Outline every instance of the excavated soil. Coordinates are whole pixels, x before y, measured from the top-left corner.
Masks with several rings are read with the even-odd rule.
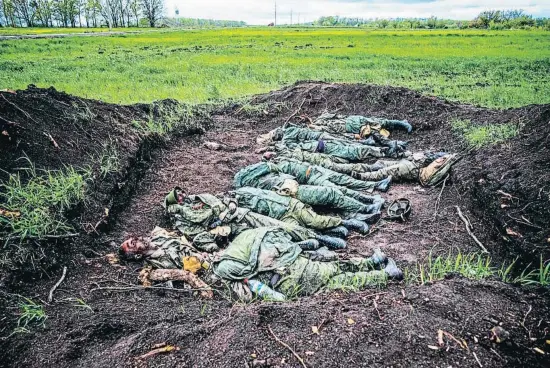
[[[447,254],[450,250],[469,252],[479,250],[455,212],[458,204],[472,223],[474,232],[497,260],[519,257],[526,263],[547,252],[549,210],[548,141],[550,105],[500,111],[447,102],[401,88],[304,82],[280,91],[255,97],[249,102],[256,110],[237,105],[222,108],[200,125],[207,127],[206,134],[181,134],[155,149],[129,128],[129,118],[146,110],[147,106],[119,107],[86,100],[97,112],[97,118],[104,122],[97,133],[108,137],[114,129],[108,124],[111,111],[125,111],[118,122],[129,130],[120,134],[121,141],[135,139],[135,150],[119,147],[128,157],[129,172],[136,161],[142,165],[126,193],[104,191],[121,207],[110,219],[112,225],[95,238],[83,236],[70,244],[70,257],[58,262],[68,267],[67,277],[56,293],[54,303],[44,303],[48,318],[45,325],[0,341],[1,366],[86,366],[99,367],[122,366],[205,367],[264,366],[297,367],[302,365],[281,342],[285,343],[310,366],[439,366],[490,367],[549,366],[550,360],[534,348],[549,351],[549,290],[516,287],[493,280],[472,281],[456,276],[430,285],[412,286],[396,283],[383,290],[322,294],[283,304],[263,303],[237,306],[222,298],[205,301],[184,291],[130,289],[137,284],[138,263],[111,265],[104,257],[129,235],[146,235],[155,225],[166,225],[160,204],[165,194],[176,184],[193,193],[228,191],[233,176],[241,167],[259,161],[255,137],[288,121],[299,123],[326,111],[406,119],[416,128],[412,135],[394,134],[397,138],[409,140],[412,150],[436,149],[463,153],[466,157],[457,164],[445,188],[422,188],[415,184],[394,185],[384,198],[409,197],[414,208],[409,222],[380,224],[366,237],[354,235],[342,255],[365,254],[378,246],[404,266],[409,262],[422,261],[428,253]],[[0,330],[3,337],[12,332],[17,316],[15,293],[43,302],[62,272],[54,266],[26,283],[15,277],[3,283],[0,307],[5,311]],[[451,119],[468,119],[478,124],[523,123],[521,134],[506,143],[470,152],[463,141],[451,132]],[[59,143],[61,150],[40,151],[52,143],[40,131],[54,132],[53,119],[28,135],[26,141],[45,139],[30,159],[48,168],[54,156],[61,163],[81,166],[82,150],[59,156],[68,145]],[[54,91],[31,89],[16,101],[18,108],[28,112],[36,105],[34,98]],[[0,100],[0,117],[19,124],[26,120],[20,111]],[[499,345],[488,340],[488,330],[499,324],[510,333],[510,339]],[[180,349],[141,360],[136,358],[164,342]],[[19,158],[21,144],[2,149],[3,157]],[[456,341],[446,335],[444,348],[437,349],[439,329],[455,336]],[[208,140],[222,144],[217,152],[203,146]],[[61,117],[64,108],[53,99],[49,103]],[[152,160],[131,161],[138,151]],[[502,193],[512,196],[508,207],[503,207]],[[72,134],[65,124],[55,137]],[[79,307],[74,298],[83,299],[90,308]],[[0,167],[10,171],[14,166],[2,160]],[[75,146],[90,149],[91,139]],[[509,215],[527,224],[510,223]],[[521,236],[505,234],[510,227]],[[55,92],[56,97],[75,98]],[[114,291],[108,287],[129,288]],[[312,326],[318,327],[319,333],[313,333]]]

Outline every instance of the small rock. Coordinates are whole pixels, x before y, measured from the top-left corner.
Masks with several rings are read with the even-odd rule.
[[[490,334],[490,340],[499,343],[506,341],[510,336],[510,333],[503,328],[499,326],[496,326],[491,329]]]
[[[207,141],[209,142],[205,142],[204,145],[205,147],[211,150],[219,150],[221,149],[221,145],[219,143],[213,142]]]

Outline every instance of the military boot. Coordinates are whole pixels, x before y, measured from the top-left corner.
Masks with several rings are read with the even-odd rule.
[[[412,125],[406,120],[400,121],[394,120],[390,120],[382,123],[381,126],[386,129],[390,130],[399,129],[407,131],[407,133],[411,133],[413,129]]]
[[[383,205],[383,202],[376,202],[368,206],[366,212],[371,214],[378,213],[380,212]]]
[[[364,234],[368,234],[369,230],[369,226],[366,222],[355,219],[346,219],[348,220],[343,220],[342,223],[345,227],[351,230],[354,230],[364,235]]]
[[[297,243],[300,247],[301,249],[306,250],[315,250],[319,248],[320,246],[320,244],[318,240],[314,239],[308,239]]]
[[[324,232],[324,235],[327,235],[344,239],[349,235],[349,231],[346,227],[342,226],[337,226],[339,227],[335,227]]]
[[[376,142],[373,137],[370,137],[366,139],[359,140],[358,143],[365,145],[374,146],[376,145]]]
[[[397,266],[396,261],[391,258],[387,258],[387,263],[383,270],[384,270],[388,277],[397,280],[402,280],[403,278],[403,273]]]
[[[390,186],[392,180],[392,176],[388,176],[387,178],[380,181],[376,183],[375,188],[376,189],[382,192],[387,192]]]
[[[317,235],[316,238],[321,245],[326,246],[330,249],[343,249],[347,247],[347,246],[346,242],[342,239],[326,235]]]

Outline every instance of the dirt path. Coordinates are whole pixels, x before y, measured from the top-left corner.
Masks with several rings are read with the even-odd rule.
[[[263,112],[246,113],[232,107],[214,114],[212,127],[205,135],[193,135],[175,139],[153,156],[151,164],[112,231],[94,242],[95,248],[85,250],[70,263],[67,278],[56,293],[56,301],[47,305],[48,319],[44,330],[14,336],[4,345],[0,357],[6,366],[104,367],[108,366],[197,367],[297,367],[301,365],[289,350],[276,341],[270,330],[298,354],[308,367],[331,366],[442,366],[485,367],[548,366],[550,360],[533,349],[544,348],[550,330],[548,292],[519,288],[494,281],[475,282],[456,277],[425,286],[390,284],[387,289],[347,293],[322,294],[283,304],[262,303],[240,306],[219,297],[206,302],[186,292],[134,289],[140,263],[110,265],[106,258],[129,235],[147,235],[155,225],[165,225],[161,203],[164,196],[174,185],[184,186],[190,193],[227,191],[234,174],[244,166],[259,161],[255,141],[256,136],[284,123],[304,100],[301,113],[316,117],[325,110],[392,117],[406,117],[417,129],[409,138],[413,149],[429,147],[458,151],[463,147],[442,123],[449,116],[474,117],[481,121],[503,120],[515,114],[442,103],[407,92],[398,102],[397,92],[362,88],[337,88],[320,84],[304,84],[258,98],[253,103],[267,102]],[[384,196],[388,199],[405,196],[413,202],[413,215],[407,223],[388,223],[369,236],[354,236],[342,256],[367,253],[377,245],[402,265],[423,259],[428,253],[447,254],[449,250],[476,251],[476,247],[455,214],[454,205],[460,205],[473,223],[476,234],[491,249],[499,249],[491,230],[472,210],[471,199],[463,195],[465,183],[461,175],[464,166],[458,165],[457,181],[449,180],[444,191],[439,188],[425,189],[413,184],[397,184]],[[57,280],[59,271],[44,280],[20,286],[21,294],[40,300]],[[498,324],[511,333],[509,341],[500,345],[489,341],[488,331]],[[136,358],[162,343],[178,346],[179,350],[142,360]],[[204,141],[215,141],[224,144],[223,150],[213,151],[203,147]],[[459,341],[445,336],[444,347],[438,347],[438,330],[446,331]],[[90,308],[78,307],[77,298],[85,302]],[[434,205],[442,193],[437,213]],[[313,332],[312,326],[318,327],[319,334]],[[111,290],[107,287],[118,287],[124,290]]]

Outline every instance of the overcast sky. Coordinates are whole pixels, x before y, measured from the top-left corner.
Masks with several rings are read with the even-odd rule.
[[[277,0],[278,24],[290,23],[290,13],[292,8],[294,23],[307,21],[312,21],[322,16],[338,15],[342,16],[367,18],[428,17],[433,15],[440,18],[461,19],[472,19],[483,10],[496,9],[524,9],[527,13],[537,16],[550,17],[550,0]],[[177,6],[182,17],[231,20],[242,20],[250,24],[267,24],[273,21],[275,0],[165,0],[167,16],[173,17]]]

